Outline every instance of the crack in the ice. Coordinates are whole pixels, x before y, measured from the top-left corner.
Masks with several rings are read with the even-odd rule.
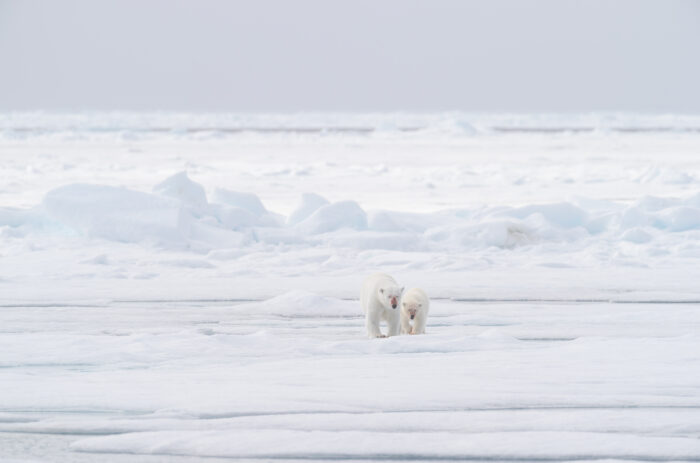
[[[631,405],[555,405],[533,406],[485,407],[464,407],[411,409],[370,411],[354,410],[297,410],[282,412],[258,412],[254,411],[235,413],[203,413],[195,414],[185,413],[179,414],[173,413],[166,416],[170,418],[180,419],[184,418],[191,419],[212,420],[233,418],[279,416],[314,415],[377,415],[419,413],[475,412],[527,411],[570,410],[574,411],[583,410],[665,410],[700,409],[700,404],[672,405]],[[155,414],[159,411],[147,410],[140,411],[134,410],[90,410],[86,409],[42,410],[8,409],[0,409],[0,413],[60,415],[72,414],[77,415],[81,414],[149,417],[160,418],[165,416]]]
[[[512,411],[536,411],[559,410],[642,410],[646,409],[657,410],[668,409],[672,410],[687,409],[700,409],[700,404],[692,405],[632,405],[588,406],[565,405],[561,406],[524,406],[502,407],[476,407],[421,409],[387,410],[383,411],[345,411],[331,410],[276,412],[248,412],[224,414],[204,414],[188,415],[193,418],[207,420],[248,417],[283,416],[306,415],[324,415],[339,414],[356,415],[424,413],[467,412],[489,412]]]

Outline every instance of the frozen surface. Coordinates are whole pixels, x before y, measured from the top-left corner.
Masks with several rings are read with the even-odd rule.
[[[358,303],[297,291],[264,302],[230,303],[113,303],[101,306],[6,307],[0,314],[3,348],[0,352],[0,448],[4,457],[56,461],[120,461],[120,455],[148,455],[336,459],[582,459],[697,460],[700,456],[700,359],[699,354],[700,306],[696,304],[529,303],[472,303],[438,300],[432,304],[427,334],[366,341]]]
[[[0,114],[0,461],[184,461],[225,458],[579,460],[583,459],[700,460],[700,359],[698,355],[700,319],[700,116],[580,115],[356,114],[352,115],[62,114]],[[433,299],[427,335],[366,341],[357,296],[363,276],[376,271],[391,273],[402,285],[423,287]]]
[[[382,269],[411,285],[427,286],[433,296],[488,299],[700,300],[695,274],[700,259],[700,118],[690,116],[586,115],[555,116],[413,115],[326,115],[50,114],[35,113],[0,115],[0,303],[59,301],[270,298],[290,290],[303,289],[331,296],[356,297],[361,275]]]

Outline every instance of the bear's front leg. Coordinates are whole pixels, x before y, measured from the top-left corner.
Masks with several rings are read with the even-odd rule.
[[[387,318],[388,330],[387,337],[396,336],[400,334],[400,313],[391,313]]]
[[[378,314],[373,314],[368,312],[366,319],[366,323],[367,333],[369,338],[379,338],[386,337],[381,333],[379,324],[380,322]]]
[[[425,316],[419,315],[420,316],[416,316],[412,330],[412,334],[425,334],[426,321],[427,321]]]
[[[400,318],[401,329],[401,333],[404,334],[410,334],[411,332],[411,326],[408,317],[402,316]]]

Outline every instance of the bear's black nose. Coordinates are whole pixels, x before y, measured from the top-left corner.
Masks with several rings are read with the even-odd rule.
[[[392,304],[392,308],[395,309],[396,309],[397,305],[398,304]]]
[[[410,318],[411,319],[413,320],[414,319],[414,315],[411,315]]]

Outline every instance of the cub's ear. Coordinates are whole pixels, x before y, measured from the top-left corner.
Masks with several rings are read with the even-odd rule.
[[[382,293],[384,293],[384,289],[382,288],[380,288],[380,293],[384,294]]]
[[[422,306],[422,304],[418,304],[418,307],[421,308]]]
[[[406,303],[404,302],[402,302],[402,306],[405,307],[406,307]]]

